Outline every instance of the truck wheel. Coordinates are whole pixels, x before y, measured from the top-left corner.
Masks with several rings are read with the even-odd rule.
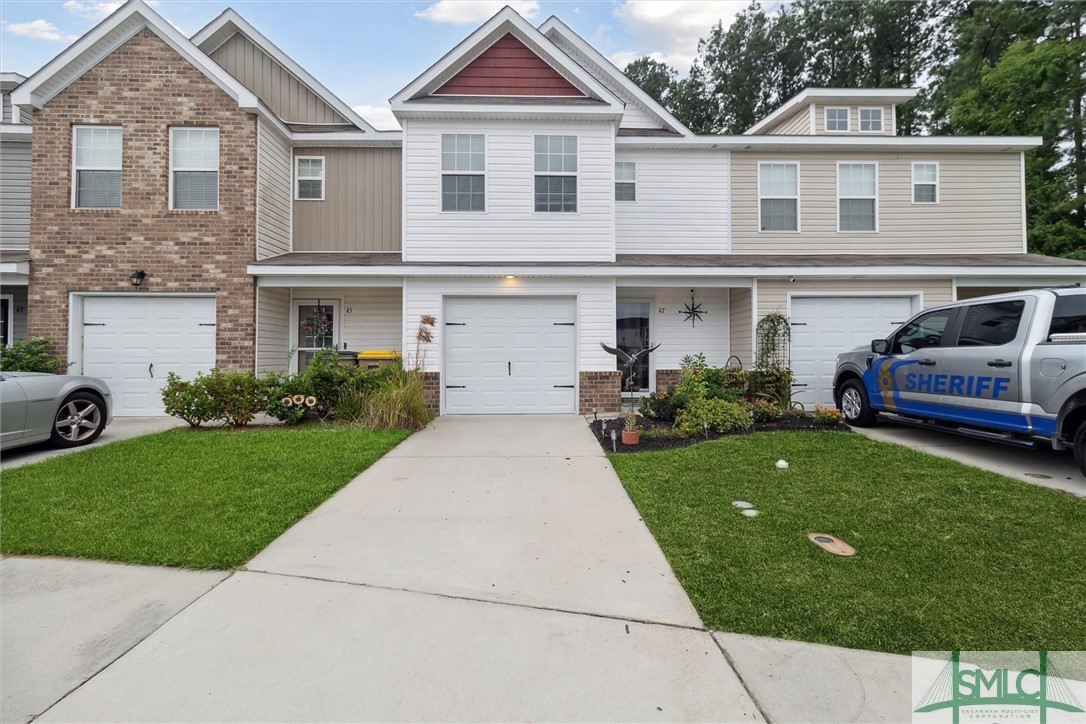
[[[1073,437],[1073,448],[1074,458],[1082,474],[1086,477],[1086,419],[1079,424],[1078,428]]]
[[[838,407],[841,412],[842,420],[848,425],[860,427],[873,426],[877,414],[870,406],[865,388],[859,380],[852,379],[843,384],[838,401]]]

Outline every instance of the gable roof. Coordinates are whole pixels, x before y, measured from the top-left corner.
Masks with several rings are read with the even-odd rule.
[[[376,129],[296,62],[269,40],[232,8],[228,8],[206,26],[192,36],[192,42],[204,53],[209,56],[216,50],[237,34],[242,35],[281,66],[321,100],[360,130],[367,133],[378,133]]]
[[[657,122],[661,129],[687,136],[692,135],[691,131],[660,104],[591,45],[555,16],[551,16],[539,28],[540,32],[552,40],[574,60],[603,82],[628,105],[632,102],[651,119]]]
[[[16,88],[12,93],[12,103],[21,107],[40,108],[72,83],[143,29],[149,29],[187,61],[238,103],[239,107],[246,111],[266,115],[257,97],[210,59],[182,34],[142,0],[131,0],[85,34]]]
[[[584,93],[566,79],[513,35],[509,32],[495,42],[440,87],[433,91],[433,95],[470,95],[514,97],[521,96],[542,96],[585,97]]]
[[[896,105],[912,100],[918,94],[919,88],[807,88],[783,103],[783,104],[745,131],[744,135],[757,134],[797,110],[802,106],[811,102],[850,104],[885,104]]]
[[[506,35],[511,35],[521,43],[585,97],[599,101],[609,112],[620,112],[624,104],[614,94],[576,63],[551,41],[511,8],[506,6],[390,99],[394,109],[403,108],[403,104],[429,98],[439,89]],[[548,104],[561,104],[561,98],[544,97]],[[494,98],[493,103],[500,104],[501,98]],[[569,96],[570,100],[577,100],[577,96]]]

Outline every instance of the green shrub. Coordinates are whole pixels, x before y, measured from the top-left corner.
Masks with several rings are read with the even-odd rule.
[[[349,386],[340,390],[335,406],[335,416],[337,420],[353,424],[367,423],[369,414],[371,393]]]
[[[765,397],[782,409],[786,409],[790,407],[794,376],[791,370],[787,368],[772,368],[761,370],[753,370],[749,372],[750,386],[750,398]]]
[[[218,418],[231,425],[240,426],[248,424],[257,414],[265,409],[267,400],[265,387],[253,372],[244,372],[224,373],[216,368],[203,378],[198,377],[197,381],[202,383],[203,387],[215,408]]]
[[[772,401],[765,398],[759,397],[750,402],[750,408],[753,420],[756,422],[768,422],[780,420],[784,417],[784,411]]]
[[[676,415],[675,428],[687,435],[695,435],[703,433],[706,429],[721,433],[727,433],[749,429],[754,425],[749,407],[745,404],[718,399],[709,399],[703,398],[692,401]]]
[[[306,381],[302,376],[275,372],[269,372],[263,380],[265,398],[264,411],[285,424],[296,424],[302,421],[306,412],[316,407],[316,399]]]
[[[406,371],[398,367],[390,366],[390,371],[385,373],[376,390],[370,396],[366,424],[376,428],[403,428],[417,430],[428,424],[433,417],[425,403],[421,371],[416,370]]]
[[[166,413],[183,420],[193,427],[198,427],[202,424],[220,418],[221,409],[217,402],[208,395],[204,385],[204,377],[198,373],[196,379],[192,381],[184,380],[173,371],[167,374],[167,382],[162,391],[162,397]]]
[[[51,340],[47,338],[17,340],[12,346],[3,347],[0,351],[0,370],[50,373],[55,374],[65,374],[70,364],[61,357],[50,353]]]
[[[641,438],[644,440],[667,440],[680,439],[688,436],[680,430],[675,428],[653,427],[649,427],[641,430]]]
[[[673,422],[675,417],[676,411],[673,394],[675,389],[673,384],[664,392],[654,392],[642,398],[639,403],[639,412],[641,416],[649,419]]]

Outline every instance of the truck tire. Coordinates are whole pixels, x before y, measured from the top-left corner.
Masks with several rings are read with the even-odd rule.
[[[1083,420],[1079,425],[1073,436],[1073,450],[1074,458],[1082,474],[1086,477],[1086,420]]]
[[[852,379],[845,382],[842,386],[838,401],[838,407],[841,412],[842,421],[851,426],[862,427],[868,427],[873,425],[877,414],[870,406],[865,388],[859,380]]]

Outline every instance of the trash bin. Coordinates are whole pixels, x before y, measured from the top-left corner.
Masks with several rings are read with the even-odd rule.
[[[375,369],[390,364],[399,362],[401,358],[400,353],[392,350],[367,350],[357,354],[357,365],[369,369]]]
[[[358,353],[354,351],[344,350],[338,351],[339,362],[340,366],[356,366],[359,364]]]

